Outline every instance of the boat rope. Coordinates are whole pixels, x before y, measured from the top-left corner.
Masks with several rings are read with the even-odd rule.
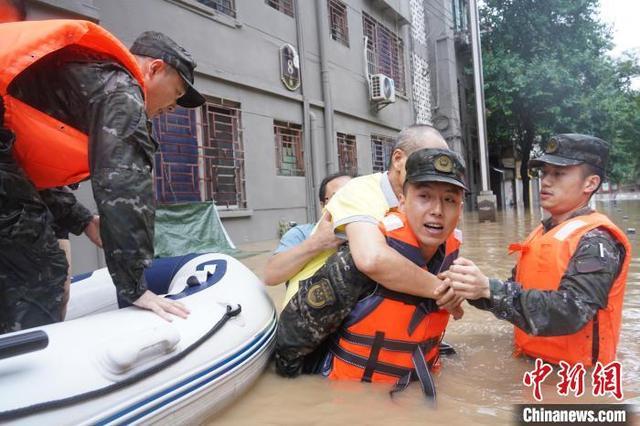
[[[181,352],[146,370],[142,371],[123,380],[96,390],[56,400],[35,404],[28,406],[0,412],[0,421],[13,420],[17,418],[35,414],[42,411],[61,408],[77,403],[96,398],[130,385],[148,377],[156,373],[182,359],[192,352],[220,330],[226,323],[230,319],[238,315],[241,311],[241,305],[234,308],[227,304],[225,313],[219,321],[204,335]]]

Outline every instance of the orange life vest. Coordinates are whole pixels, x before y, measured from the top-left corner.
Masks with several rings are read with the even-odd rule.
[[[516,281],[522,284],[525,289],[557,290],[564,274],[582,236],[590,230],[601,227],[610,232],[614,238],[624,245],[626,253],[620,272],[610,289],[606,308],[598,310],[594,318],[576,333],[569,335],[546,337],[532,336],[515,327],[515,340],[516,354],[524,354],[557,364],[562,360],[571,364],[581,363],[586,366],[593,366],[597,360],[605,364],[615,359],[620,330],[623,299],[631,251],[630,243],[624,233],[604,215],[595,212],[573,218],[553,228],[545,233],[542,225],[538,226],[522,244],[513,244],[509,247],[511,251],[518,251],[520,256],[516,270]]]
[[[427,396],[434,397],[435,392],[428,368],[434,366],[438,360],[439,346],[449,319],[449,312],[438,308],[434,300],[393,292],[378,285],[374,293],[360,301],[335,335],[330,343],[332,358],[332,364],[329,372],[324,374],[333,379],[396,383],[394,391],[403,389],[411,380],[419,379]],[[393,212],[388,214],[380,225],[389,245],[413,262],[426,269],[427,265],[419,249],[418,243],[403,214]],[[443,257],[438,269],[430,272],[436,274],[447,269],[458,255],[460,244],[460,235],[457,229],[440,249],[444,249]]]
[[[43,189],[76,183],[89,177],[88,150],[88,136],[80,131],[32,107],[10,95],[7,90],[11,82],[21,73],[43,57],[68,46],[74,45],[112,57],[124,66],[133,76],[144,90],[142,72],[137,63],[135,58],[123,44],[107,31],[92,22],[76,20],[49,20],[8,23],[0,25],[0,93],[5,108],[4,125],[15,133],[14,156],[34,185],[39,189]]]

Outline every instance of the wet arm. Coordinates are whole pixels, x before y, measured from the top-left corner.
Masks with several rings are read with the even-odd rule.
[[[297,227],[289,230],[282,239],[277,253],[270,257],[266,266],[264,276],[264,280],[267,285],[275,285],[287,281],[304,267],[313,257],[326,250],[337,248],[344,240],[337,238],[334,233],[332,223],[329,215],[325,212],[321,218],[316,230],[307,238],[301,229]]]
[[[265,268],[264,275],[264,282],[268,285],[276,285],[286,281],[299,271],[304,265],[322,250],[311,237],[305,239],[302,231],[296,228],[292,228],[282,237],[278,251],[270,257]]]

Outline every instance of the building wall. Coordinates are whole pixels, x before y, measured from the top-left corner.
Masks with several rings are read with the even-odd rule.
[[[457,79],[457,61],[455,48],[454,29],[452,18],[451,0],[425,0],[424,5],[428,34],[427,47],[429,62],[433,71],[431,79],[431,85],[433,102],[432,107],[433,113],[432,124],[439,129],[447,140],[451,148],[461,153],[463,152],[462,137],[460,121],[459,101]]]

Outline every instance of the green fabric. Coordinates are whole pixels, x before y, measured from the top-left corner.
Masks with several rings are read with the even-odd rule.
[[[162,257],[178,256],[190,253],[219,252],[234,255],[240,254],[229,238],[220,220],[213,202],[166,205],[158,206],[156,210],[155,233],[155,257]]]

